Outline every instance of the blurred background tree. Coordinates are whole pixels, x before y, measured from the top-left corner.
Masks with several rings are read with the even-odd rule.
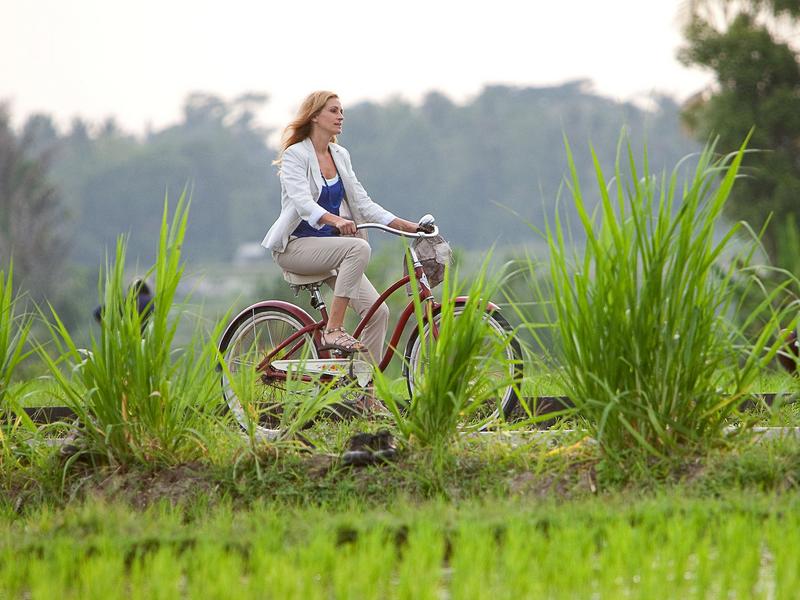
[[[47,146],[37,143],[50,134],[44,120],[33,120],[21,135],[16,135],[11,126],[8,108],[0,103],[0,269],[7,270],[10,260],[14,262],[15,282],[39,299],[50,296],[56,288],[61,269],[65,263],[67,245],[60,226],[65,216],[59,193],[49,176],[50,154]]]
[[[780,240],[792,234],[785,230],[795,227],[795,216],[800,210],[800,69],[798,54],[790,44],[800,31],[800,3],[796,0],[693,0],[688,3],[687,24],[684,31],[687,44],[679,53],[679,58],[686,65],[705,67],[715,73],[715,84],[688,100],[682,112],[683,121],[699,140],[719,135],[721,151],[735,151],[752,128],[756,128],[749,148],[760,150],[746,158],[745,178],[738,183],[728,204],[731,217],[745,220],[759,230],[771,213],[773,218],[763,240],[764,247],[775,264],[788,267],[787,261],[797,263],[797,257],[780,256],[785,245]]]
[[[137,138],[122,131],[110,120],[93,129],[78,121],[73,123],[72,130],[60,140],[55,171],[75,218],[72,222],[75,239],[75,259],[85,264],[101,264],[106,248],[113,248],[116,235],[130,233],[129,254],[145,263],[152,261],[165,193],[175,199],[188,184],[192,199],[191,217],[185,243],[186,256],[194,261],[229,261],[239,243],[259,239],[268,217],[253,218],[253,211],[265,212],[264,191],[267,187],[269,164],[272,154],[265,143],[270,131],[257,125],[253,117],[255,110],[267,100],[266,95],[249,93],[227,101],[212,94],[197,92],[186,97],[181,122]]]

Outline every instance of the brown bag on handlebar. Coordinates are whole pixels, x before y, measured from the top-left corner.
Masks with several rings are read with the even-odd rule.
[[[418,238],[413,241],[411,245],[420,261],[424,272],[428,280],[429,285],[431,289],[436,287],[443,281],[445,272],[445,267],[452,263],[452,251],[448,242],[441,236],[437,235],[429,238]],[[407,274],[407,265],[405,255],[403,261],[403,274]],[[413,294],[409,284],[406,287],[409,295]]]

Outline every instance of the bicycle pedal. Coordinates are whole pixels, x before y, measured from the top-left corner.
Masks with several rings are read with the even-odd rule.
[[[331,355],[336,358],[340,358],[344,359],[351,358],[360,351],[358,350],[347,350],[339,346],[329,345],[323,345],[318,348],[319,351],[329,351]]]
[[[369,363],[363,360],[351,360],[348,369],[348,376],[350,380],[356,382],[361,387],[365,387],[372,381],[373,375],[373,366]]]

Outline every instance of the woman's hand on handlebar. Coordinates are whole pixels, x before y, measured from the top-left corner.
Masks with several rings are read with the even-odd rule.
[[[320,220],[323,224],[332,226],[338,232],[337,235],[355,235],[357,231],[356,224],[352,221],[336,215],[328,213],[329,214],[323,216]]]
[[[416,233],[421,231],[427,233],[433,230],[433,218],[427,215],[418,222],[413,222],[405,220],[406,219],[397,218],[390,222],[388,226],[398,230],[410,233]],[[423,223],[427,217],[430,217],[430,223],[427,222]]]
[[[425,233],[431,233],[434,231],[435,223],[435,218],[431,214],[427,214],[421,217],[417,225],[416,231],[419,231]]]
[[[344,218],[340,218],[334,226],[339,230],[340,235],[355,235],[357,232],[356,224],[352,221]]]

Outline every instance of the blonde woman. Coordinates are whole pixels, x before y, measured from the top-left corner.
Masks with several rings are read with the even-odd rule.
[[[356,177],[348,151],[336,143],[336,136],[341,133],[344,117],[341,103],[335,92],[317,91],[309,95],[303,102],[296,117],[284,130],[279,156],[275,163],[280,167],[281,197],[281,212],[261,244],[272,252],[274,259],[283,270],[304,275],[334,272],[325,282],[334,290],[328,322],[322,336],[324,345],[347,351],[366,351],[375,365],[380,361],[389,315],[388,308],[383,303],[364,330],[361,341],[354,339],[343,327],[344,316],[349,303],[362,317],[380,296],[364,274],[370,257],[370,248],[364,236],[356,230],[356,223],[375,222],[408,232],[418,232],[419,224],[399,218],[372,200]],[[334,235],[334,226],[341,234]]]

